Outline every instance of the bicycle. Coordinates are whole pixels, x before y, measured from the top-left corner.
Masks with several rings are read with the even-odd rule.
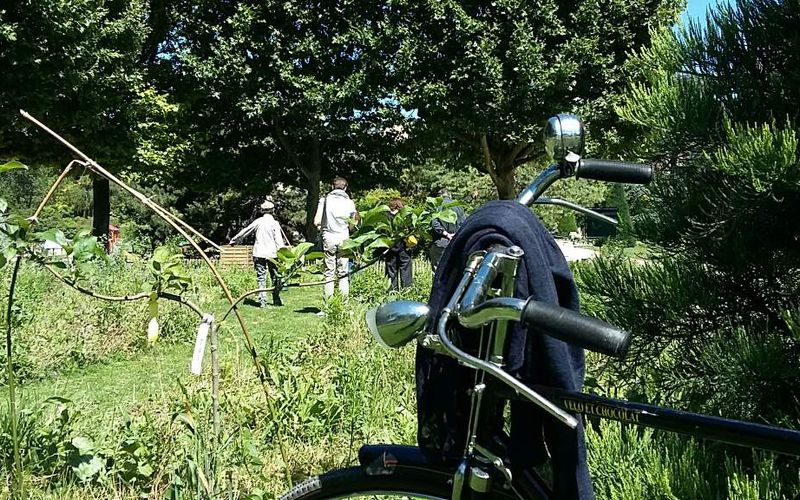
[[[488,249],[470,256],[463,275],[447,305],[436,318],[429,318],[431,312],[427,304],[407,301],[390,302],[371,310],[367,315],[369,329],[380,344],[386,347],[399,347],[415,339],[424,347],[453,358],[463,365],[475,370],[476,376],[472,391],[464,454],[456,466],[430,463],[418,447],[394,445],[364,445],[359,452],[359,466],[330,471],[308,479],[284,495],[284,500],[352,497],[385,494],[419,498],[461,499],[466,498],[551,499],[552,491],[534,470],[512,471],[504,460],[503,445],[488,434],[484,415],[499,401],[523,401],[536,406],[572,430],[578,426],[577,414],[659,429],[720,442],[800,456],[800,431],[728,419],[542,386],[528,387],[501,369],[509,323],[514,320],[547,335],[596,352],[617,357],[624,356],[630,343],[630,334],[605,322],[548,303],[513,298],[514,282],[522,251],[514,246]],[[561,114],[549,120],[545,128],[546,149],[554,161],[516,199],[524,205],[539,204],[559,205],[610,223],[617,221],[566,200],[541,196],[558,179],[572,177],[614,182],[645,184],[652,178],[652,169],[646,165],[580,158],[584,142],[582,122],[575,115]],[[454,320],[466,328],[488,328],[488,335],[481,334],[479,355],[473,355],[460,348],[448,332],[448,324]],[[429,319],[435,328],[424,331]]]

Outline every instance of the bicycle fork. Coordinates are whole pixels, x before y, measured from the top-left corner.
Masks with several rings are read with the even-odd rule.
[[[471,393],[470,414],[464,457],[453,476],[452,500],[487,498],[492,488],[493,478],[491,472],[493,468],[503,476],[504,488],[512,488],[512,473],[505,465],[503,460],[478,443],[479,432],[485,422],[481,419],[483,407],[491,408],[496,405],[492,397],[488,401],[483,397],[486,389],[485,372],[476,370],[475,379]],[[494,283],[484,283],[487,297],[513,297],[517,270],[523,252],[519,247],[513,246],[498,253],[499,259],[496,268],[498,277]],[[508,320],[500,320],[481,330],[478,357],[486,359],[500,369],[504,364],[504,356],[509,325]],[[500,288],[492,288],[498,280]]]

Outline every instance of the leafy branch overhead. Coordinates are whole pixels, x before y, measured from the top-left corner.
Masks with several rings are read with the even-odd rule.
[[[398,242],[404,242],[410,247],[421,241],[428,239],[432,221],[436,219],[451,223],[456,221],[457,216],[452,207],[458,206],[460,202],[452,201],[445,202],[443,198],[432,198],[428,197],[424,203],[416,207],[406,206],[399,210],[392,218],[389,214],[389,207],[385,205],[379,205],[360,214],[361,220],[358,228],[351,237],[343,243],[341,250],[345,253],[358,259],[369,260],[374,259]]]
[[[281,276],[284,282],[287,283],[297,276],[305,263],[322,258],[323,254],[320,252],[310,252],[314,245],[308,242],[304,242],[292,247],[283,247],[278,250],[276,258],[269,260],[277,266],[278,272]]]

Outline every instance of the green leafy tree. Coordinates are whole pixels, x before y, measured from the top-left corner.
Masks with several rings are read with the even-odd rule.
[[[207,143],[222,153],[223,164],[236,163],[241,179],[266,178],[306,188],[306,235],[312,238],[316,231],[313,218],[320,195],[320,184],[338,174],[348,177],[352,185],[374,185],[376,180],[394,174],[391,166],[399,163],[397,146],[406,136],[399,109],[386,100],[389,95],[381,83],[386,61],[377,56],[381,39],[377,34],[385,21],[385,11],[377,1],[361,0],[344,2],[232,2],[221,5],[215,1],[200,2],[189,9],[187,17],[191,20],[180,28],[184,40],[176,53],[179,67],[188,75],[184,84],[193,94],[191,106],[203,124],[213,121]]]
[[[62,0],[23,0],[5,3],[0,12],[0,113],[4,118],[0,126],[0,157],[21,157],[31,162],[51,161],[64,162],[71,158],[63,147],[22,118],[17,110],[25,109],[73,142],[95,160],[117,172],[135,173],[137,178],[153,177],[155,170],[171,167],[186,146],[175,133],[175,105],[152,86],[148,62],[154,60],[154,50],[164,32],[156,29],[160,1],[136,0],[132,1],[96,0],[77,2]],[[94,222],[96,236],[107,233],[110,205],[110,190],[106,180],[96,179],[94,185]]]
[[[606,205],[617,209],[617,219],[619,223],[617,227],[617,235],[616,239],[626,246],[630,247],[635,245],[635,238],[632,234],[632,224],[629,204],[627,198],[627,194],[624,185],[620,184],[614,184],[611,188],[606,199]]]
[[[577,222],[574,213],[570,212],[567,212],[559,219],[558,224],[558,231],[561,236],[566,236],[573,232],[577,231]]]
[[[649,1],[640,0],[514,1],[404,0],[390,4],[388,29],[393,55],[386,65],[395,84],[397,99],[405,108],[417,110],[424,132],[434,137],[434,143],[454,156],[483,170],[491,176],[501,199],[513,198],[516,194],[515,172],[517,168],[542,156],[543,147],[539,139],[542,123],[550,116],[561,111],[577,111],[586,119],[596,140],[607,143],[615,138],[613,105],[625,82],[621,68],[631,51],[649,44],[650,31],[673,20],[682,2],[671,0]],[[601,129],[609,131],[605,137],[600,134]]]
[[[800,230],[795,220],[800,207],[800,163],[796,120],[800,111],[800,42],[790,27],[800,21],[800,13],[794,3],[769,0],[741,0],[734,6],[720,6],[701,26],[694,24],[676,31],[664,30],[655,36],[652,47],[640,51],[632,61],[633,83],[619,110],[622,117],[638,127],[640,154],[660,167],[657,181],[640,201],[634,221],[635,234],[659,252],[662,257],[643,266],[603,260],[579,273],[587,291],[605,304],[597,310],[613,322],[631,329],[635,335],[630,361],[620,367],[641,393],[649,398],[739,417],[797,425],[800,392],[800,344],[796,313],[800,296]]]

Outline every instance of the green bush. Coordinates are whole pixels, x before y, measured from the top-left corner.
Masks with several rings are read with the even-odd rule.
[[[756,452],[752,455],[746,454],[747,461],[731,458],[730,449],[701,443],[678,435],[667,434],[601,419],[596,425],[586,425],[586,435],[589,463],[597,497],[610,500],[671,499],[677,500],[722,498],[737,499],[771,499],[796,498],[800,491],[797,480],[798,471],[785,461],[768,454]]]
[[[558,231],[559,235],[563,236],[567,236],[571,233],[577,231],[577,226],[576,217],[572,211],[566,213],[559,219],[558,224]]]
[[[354,197],[357,204],[357,208],[359,212],[363,212],[373,208],[379,205],[386,205],[392,198],[404,198],[397,189],[391,188],[375,188],[365,192],[359,193]]]
[[[350,286],[351,297],[365,304],[372,306],[391,300],[414,300],[426,302],[429,298],[433,277],[433,273],[427,260],[419,259],[413,261],[413,275],[414,281],[411,287],[395,292],[390,290],[390,283],[383,270],[383,264],[372,266],[352,276]]]
[[[25,263],[20,270],[14,302],[13,328],[15,373],[19,381],[48,378],[68,370],[129,355],[146,347],[146,334],[149,317],[147,301],[127,302],[108,302],[87,296],[58,281],[47,271],[35,265]],[[111,259],[108,264],[102,264],[86,280],[85,287],[99,293],[111,295],[121,295],[137,293],[148,279],[148,271],[143,263],[130,265],[120,260]],[[196,315],[179,304],[162,300],[159,309],[162,342],[179,343],[192,340],[197,323]],[[2,286],[8,290],[10,271],[7,266],[3,273]],[[7,373],[3,370],[0,380],[4,385]],[[5,311],[7,302],[5,296],[0,305]],[[0,358],[5,364],[5,349]]]

